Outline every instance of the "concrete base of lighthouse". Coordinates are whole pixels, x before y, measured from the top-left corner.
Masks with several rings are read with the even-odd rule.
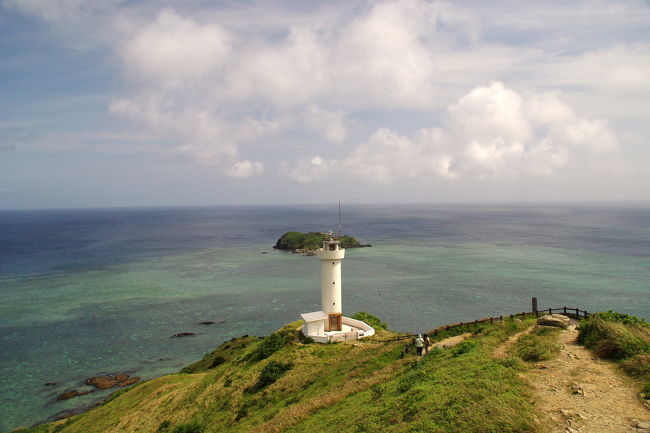
[[[362,321],[343,316],[341,330],[331,331],[326,331],[328,328],[329,315],[321,310],[316,312],[306,313],[300,315],[304,322],[301,330],[304,335],[314,340],[315,342],[324,343],[340,341],[355,340],[371,336],[375,334],[375,329],[369,325]]]

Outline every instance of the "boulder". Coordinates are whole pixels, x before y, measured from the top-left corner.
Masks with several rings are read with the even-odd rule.
[[[62,394],[57,397],[57,400],[60,401],[66,400],[74,397],[89,394],[93,390],[85,391],[70,390]]]
[[[131,377],[119,383],[119,387],[124,387],[135,383],[139,381],[140,379],[140,377]]]
[[[184,337],[195,336],[196,334],[197,333],[189,332],[179,332],[181,333],[177,333],[171,336],[171,338],[179,338]]]
[[[138,382],[140,379],[140,377],[131,377],[127,374],[115,374],[117,375],[100,376],[89,378],[85,380],[85,384],[94,386],[96,388],[102,390],[109,389],[118,386],[122,387]]]
[[[547,315],[541,317],[537,319],[537,324],[541,326],[547,326],[556,327],[564,329],[568,327],[570,323],[570,319],[566,316],[558,314],[553,314]]]
[[[225,320],[220,320],[222,321],[202,321],[198,324],[205,325],[222,324],[226,322]]]

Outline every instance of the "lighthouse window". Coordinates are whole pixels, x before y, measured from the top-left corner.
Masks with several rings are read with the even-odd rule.
[[[332,262],[333,266],[335,263],[336,262]]]
[[[333,286],[335,283],[336,282],[333,282]]]

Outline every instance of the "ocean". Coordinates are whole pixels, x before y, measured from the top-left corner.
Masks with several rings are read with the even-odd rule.
[[[27,211],[0,211],[0,432],[34,424],[98,402],[111,391],[100,391],[57,403],[56,396],[69,389],[85,389],[83,379],[101,374],[124,372],[147,379],[177,371],[228,339],[245,334],[262,336],[298,318],[298,314],[320,309],[320,268],[317,258],[272,250],[275,240],[286,231],[336,231],[338,218],[336,204],[317,206],[149,208]],[[343,265],[343,314],[366,311],[381,317],[394,331],[425,332],[441,324],[530,310],[531,297],[537,296],[540,308],[570,306],[593,312],[611,309],[650,319],[650,207],[643,205],[342,205],[342,231],[374,246],[347,250]],[[178,332],[195,332],[196,337],[170,338]],[[219,322],[209,326],[198,324],[207,320]]]

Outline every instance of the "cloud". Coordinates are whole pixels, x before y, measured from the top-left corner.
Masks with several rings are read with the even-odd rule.
[[[606,160],[619,149],[617,137],[604,120],[587,118],[579,115],[554,92],[525,95],[509,88],[497,81],[487,86],[477,87],[449,107],[444,128],[421,129],[415,137],[407,137],[385,128],[379,129],[344,158],[324,160],[318,155],[309,162],[300,161],[288,175],[301,182],[313,181],[332,173],[357,177],[370,182],[386,183],[406,179],[420,179],[493,178],[553,174],[560,170],[569,170],[593,163],[590,169]]]
[[[35,16],[46,21],[51,22],[73,21],[79,19],[82,15],[111,9],[116,5],[126,0],[3,0],[3,4],[7,7],[15,9],[25,14]]]
[[[260,174],[263,170],[263,164],[258,162],[254,163],[248,160],[240,161],[235,163],[229,168],[226,170],[226,174],[232,177],[237,178],[244,178],[249,177],[253,175]]]
[[[328,141],[338,143],[342,142],[346,139],[347,131],[345,116],[344,112],[341,110],[330,110],[314,105],[309,105],[304,114],[305,121],[309,126],[323,135]]]
[[[650,87],[650,49],[644,33],[632,34],[649,22],[648,8],[638,1],[619,6],[600,2],[506,5],[473,4],[469,7],[457,2],[406,0],[371,2],[320,3],[299,8],[279,2],[261,3],[237,2],[214,7],[208,2],[164,3],[177,8],[160,8],[158,2],[147,0],[122,4],[117,0],[4,0],[4,5],[70,29],[70,39],[81,39],[78,30],[94,27],[105,36],[94,41],[114,56],[110,65],[122,80],[107,109],[115,117],[128,120],[168,157],[187,158],[213,167],[226,176],[245,177],[270,172],[274,161],[289,161],[279,168],[300,183],[343,172],[381,185],[403,179],[479,179],[551,174],[577,167],[590,167],[620,149],[617,121],[631,113],[642,117]],[[613,38],[601,31],[602,27],[617,32]],[[63,20],[88,21],[76,27]]]
[[[225,59],[230,49],[230,34],[217,24],[204,25],[198,24],[191,20],[180,16],[174,10],[164,9],[159,14],[156,20],[138,31],[134,36],[124,43],[121,55],[126,71],[133,77],[149,84],[152,80],[164,86],[177,85],[202,79],[213,69],[219,66]]]

